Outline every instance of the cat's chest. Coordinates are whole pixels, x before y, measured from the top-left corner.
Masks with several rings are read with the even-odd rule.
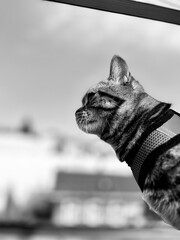
[[[177,144],[177,145],[171,148],[167,151],[158,157],[152,170],[147,176],[144,187],[145,190],[150,189],[158,187],[159,189],[162,188],[162,189],[166,188],[167,190],[172,188],[176,188],[176,184],[178,180],[180,184],[180,144]]]

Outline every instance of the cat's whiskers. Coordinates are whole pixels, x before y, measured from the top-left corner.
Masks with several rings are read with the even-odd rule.
[[[85,123],[86,130],[86,133],[88,133],[88,122],[86,118],[85,121],[86,125]]]
[[[79,126],[82,128],[84,120],[84,119],[81,118],[79,121]]]
[[[76,113],[76,116],[82,116],[82,114],[83,113],[80,112]]]

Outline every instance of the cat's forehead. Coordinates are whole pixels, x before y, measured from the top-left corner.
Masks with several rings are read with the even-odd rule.
[[[90,93],[95,93],[99,91],[106,92],[113,95],[117,95],[118,97],[118,88],[120,87],[115,84],[111,84],[110,81],[106,80],[108,81],[102,81],[97,84],[96,84],[88,89],[87,94]]]

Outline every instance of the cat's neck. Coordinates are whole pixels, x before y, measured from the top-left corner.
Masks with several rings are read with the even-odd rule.
[[[151,132],[163,124],[165,120],[164,116],[166,115],[167,111],[170,107],[170,104],[160,102],[150,96],[145,94],[138,103],[133,110],[128,121],[127,122],[127,118],[124,118],[124,122],[120,121],[119,125],[114,133],[105,139],[101,138],[112,146],[116,153],[116,154],[120,161],[126,161],[130,165],[131,160],[136,154],[142,143],[144,138]]]

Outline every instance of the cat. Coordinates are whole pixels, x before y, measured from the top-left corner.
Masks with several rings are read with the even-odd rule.
[[[112,146],[118,158],[121,162],[125,161],[131,168],[134,176],[142,192],[142,197],[152,210],[157,214],[168,224],[174,227],[175,229],[180,230],[180,130],[174,130],[174,118],[179,118],[179,114],[171,109],[171,104],[158,101],[147,93],[142,86],[130,73],[127,63],[120,57],[116,55],[112,59],[110,65],[110,73],[108,79],[101,81],[93,87],[90,88],[82,99],[82,106],[76,112],[76,121],[80,129],[85,132],[96,135]],[[168,129],[168,121],[172,127]]]

